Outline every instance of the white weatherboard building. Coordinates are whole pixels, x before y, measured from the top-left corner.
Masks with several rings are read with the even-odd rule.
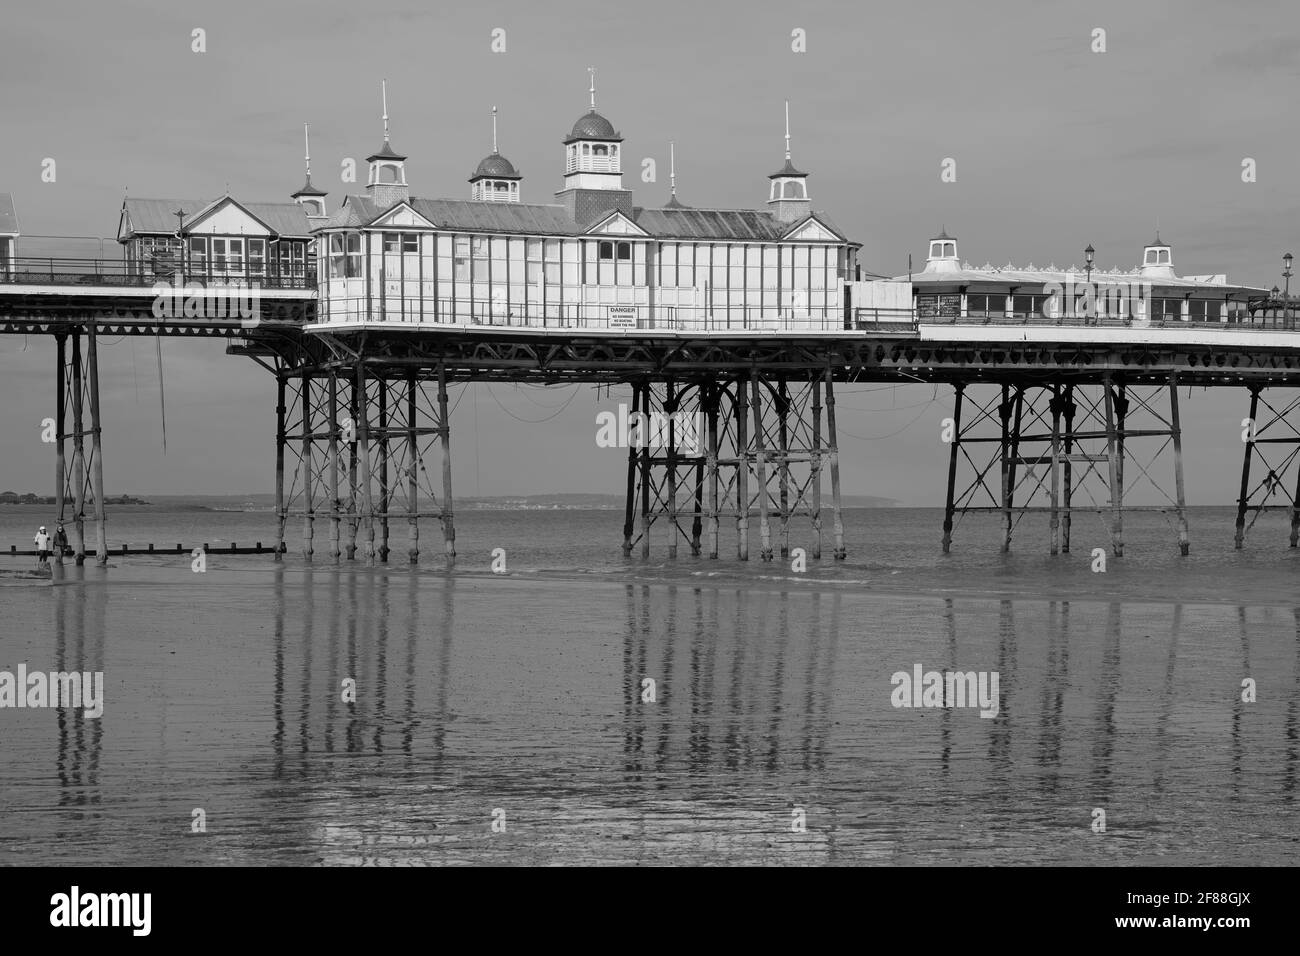
[[[857,248],[823,213],[812,210],[807,175],[791,163],[787,124],[785,165],[771,176],[763,209],[728,210],[688,207],[676,198],[675,173],[668,203],[657,207],[634,206],[632,190],[623,187],[623,136],[596,110],[593,80],[590,107],[564,136],[562,185],[549,202],[525,202],[524,176],[495,148],[482,160],[469,179],[469,199],[414,198],[406,182],[405,157],[392,149],[386,124],[383,147],[367,159],[369,172],[365,194],[346,196],[338,210],[315,228],[320,259],[318,323],[328,325],[425,325],[620,328],[704,330],[800,328],[843,329],[842,283],[855,272]]]

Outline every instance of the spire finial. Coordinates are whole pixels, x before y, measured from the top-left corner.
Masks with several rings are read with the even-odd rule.
[[[386,79],[382,79],[381,84],[383,110],[384,140],[386,144],[389,142],[389,128],[386,95]]]
[[[670,196],[674,199],[676,194],[675,183],[675,143],[670,140]]]
[[[494,104],[491,111],[492,115],[493,141],[493,155],[498,154],[497,125],[497,108]]]
[[[785,103],[785,157],[787,161],[791,161],[790,135],[789,120],[789,106],[788,99]]]
[[[596,93],[595,78],[596,68],[588,66],[588,70],[590,77],[590,111],[594,113],[596,108],[595,101],[595,91]]]
[[[304,133],[305,155],[306,174],[307,180],[310,181],[310,158],[309,135],[309,127],[307,123],[304,123]]]

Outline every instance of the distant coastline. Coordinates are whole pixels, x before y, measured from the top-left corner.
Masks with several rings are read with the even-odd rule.
[[[0,504],[7,505],[52,505],[58,503],[55,496],[40,496],[30,492],[20,495],[11,491],[0,493]],[[104,500],[106,505],[150,505],[149,501],[128,495],[121,495],[116,497],[106,496]]]
[[[456,502],[457,509],[480,511],[582,510],[620,511],[626,506],[623,496],[610,494],[561,493],[557,494],[457,497]],[[115,506],[146,506],[167,510],[241,513],[275,512],[275,498],[270,494],[248,495],[155,495],[149,500],[129,495],[106,497],[105,504]],[[846,508],[891,508],[900,506],[896,499],[864,495],[844,495],[841,504]],[[54,496],[42,496],[32,493],[20,494],[8,491],[0,494],[0,504],[18,506],[47,506],[56,504]]]
[[[522,511],[527,510],[582,510],[621,511],[626,505],[621,495],[586,493],[558,493],[554,494],[494,496],[457,496],[455,503],[458,510]],[[250,495],[246,496],[186,496],[182,498],[167,496],[155,496],[159,506],[177,505],[183,501],[186,506],[224,512],[259,512],[274,511],[274,495]],[[849,495],[843,497],[843,508],[872,508],[895,507],[899,504],[895,499],[873,496]]]

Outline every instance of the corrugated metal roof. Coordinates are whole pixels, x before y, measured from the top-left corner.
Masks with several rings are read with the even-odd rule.
[[[791,224],[783,222],[770,213],[754,210],[730,210],[687,208],[662,208],[658,209],[643,209],[635,218],[637,225],[656,237],[682,239],[776,241],[789,230]]]
[[[125,209],[134,232],[146,234],[174,234],[177,226],[176,210],[185,211],[187,222],[200,212],[210,207],[219,200],[203,199],[153,199],[129,197],[125,201]],[[299,203],[239,203],[250,213],[267,224],[273,231],[282,236],[305,237],[309,235],[311,227],[305,213]]]
[[[265,222],[279,235],[285,237],[308,237],[312,227],[302,206],[297,203],[247,203],[241,204],[255,216]]]
[[[584,235],[591,226],[579,226],[570,219],[565,206],[559,204],[507,203],[466,200],[412,198],[408,204],[440,230],[509,234],[572,236]],[[782,221],[770,212],[759,210],[698,209],[689,207],[649,209],[637,208],[633,210],[632,220],[654,238],[705,241],[778,241],[798,224]],[[364,196],[347,196],[344,205],[319,228],[353,228],[368,225],[388,211]],[[816,220],[839,234],[844,235],[822,212],[815,212]]]
[[[440,229],[456,229],[468,231],[550,235],[576,235],[585,231],[570,220],[564,205],[490,202],[469,200],[427,199],[412,199],[411,205],[418,213],[431,221]]]
[[[11,235],[19,235],[19,228],[16,213],[11,193],[0,192],[0,234]]]

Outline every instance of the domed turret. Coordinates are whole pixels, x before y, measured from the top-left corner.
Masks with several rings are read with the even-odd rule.
[[[575,122],[569,134],[563,141],[566,149],[565,189],[622,189],[620,147],[622,138],[607,118],[596,112],[594,68],[589,68],[591,79],[589,111]]]
[[[493,125],[493,152],[481,160],[469,180],[471,187],[471,198],[478,201],[520,202],[520,183],[523,178],[510,161],[498,152],[496,120],[497,109],[494,105],[492,109]]]

